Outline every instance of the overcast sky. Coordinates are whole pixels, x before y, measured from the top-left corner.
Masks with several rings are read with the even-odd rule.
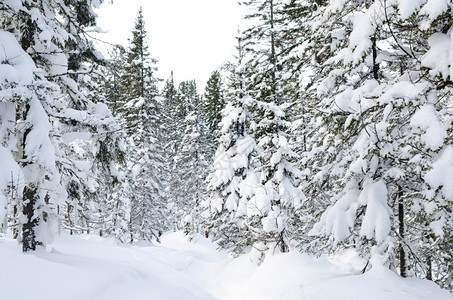
[[[149,40],[148,44],[152,57],[158,59],[159,77],[166,80],[173,69],[176,83],[185,80],[196,79],[199,91],[203,91],[205,83],[213,71],[231,58],[235,50],[235,38],[242,16],[241,8],[235,0],[114,0],[112,5],[106,0],[97,12],[99,16],[98,25],[109,32],[102,38],[112,43],[117,43],[127,46],[132,31],[139,7],[142,6]]]

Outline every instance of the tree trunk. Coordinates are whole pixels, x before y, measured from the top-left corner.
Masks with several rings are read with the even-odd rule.
[[[400,271],[400,275],[401,277],[405,277],[407,276],[406,255],[404,248],[405,229],[404,222],[404,203],[402,198],[401,197],[401,191],[398,195],[398,213],[399,229],[399,233],[401,240],[399,247],[399,251]]]
[[[432,261],[431,256],[428,256],[427,261],[427,268],[428,266],[426,277],[427,280],[433,280],[432,273]]]
[[[276,67],[277,62],[276,59],[275,43],[276,43],[275,39],[274,20],[274,7],[273,0],[270,3],[270,16],[271,38],[271,50],[270,61],[273,66],[272,65],[271,74],[271,93],[272,93],[271,97],[272,101],[278,104],[279,104],[280,100],[281,99],[277,99],[277,94],[276,96],[277,90]]]
[[[38,185],[32,182],[36,180],[32,180],[24,187],[23,194],[23,202],[22,213],[26,221],[22,225],[22,248],[23,252],[32,251],[36,250],[36,246],[42,244],[36,240],[36,228],[39,223],[40,219],[40,215],[37,213],[39,196],[38,191]],[[31,131],[31,127],[26,129],[23,136],[22,145],[22,152],[23,161],[22,166],[25,167],[27,166],[32,167],[25,153],[25,151],[28,135]],[[30,108],[29,104],[26,104],[23,114],[23,119],[26,120],[29,112]]]
[[[18,225],[15,225],[13,228],[13,238],[16,239],[19,237],[19,233],[20,229],[18,229]],[[16,220],[18,212],[17,204],[16,203],[13,207],[13,220]]]
[[[23,204],[24,202],[23,211],[23,215],[25,216],[26,220],[22,227],[22,248],[23,252],[32,251],[36,250],[36,246],[42,244],[36,240],[36,233],[35,229],[39,222],[39,214],[34,214],[37,209],[38,200],[39,196],[38,195],[37,188],[33,185],[29,185],[24,188],[23,195]]]
[[[372,39],[372,44],[373,62],[373,78],[376,80],[380,79],[379,78],[379,69],[380,67],[378,62],[377,61],[377,50],[376,39],[375,35]]]
[[[289,249],[284,240],[284,235],[283,231],[282,231],[279,236],[280,252],[283,253],[289,252]]]

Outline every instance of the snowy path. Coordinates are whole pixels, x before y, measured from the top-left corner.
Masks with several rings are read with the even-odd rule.
[[[4,247],[0,247],[0,266],[9,272],[0,272],[0,299],[44,299],[48,300],[59,299],[76,300],[107,299],[111,300],[120,299],[215,299],[197,286],[196,282],[180,272],[187,269],[194,258],[188,253],[160,247],[140,247],[118,246],[111,240],[102,240],[95,237],[76,238],[72,237],[64,237],[54,243],[50,253],[43,250],[35,254],[23,254],[16,250],[15,242],[11,241]]]
[[[343,256],[334,263],[322,258],[318,259],[296,253],[281,254],[268,259],[258,268],[252,264],[247,256],[232,260],[224,253],[218,252],[210,242],[199,236],[196,243],[189,243],[181,233],[173,233],[164,236],[160,246],[119,246],[113,241],[90,236],[80,237],[61,237],[46,251],[42,250],[32,254],[23,254],[17,248],[15,241],[9,240],[0,240],[0,299],[91,300],[149,299],[156,300],[164,299],[177,300],[206,299],[239,300],[256,299],[396,299],[453,299],[449,293],[441,290],[430,282],[414,279],[402,279],[385,269],[377,269],[364,275],[349,275],[363,263],[350,253]]]

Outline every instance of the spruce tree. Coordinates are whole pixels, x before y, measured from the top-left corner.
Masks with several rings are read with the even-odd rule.
[[[257,141],[259,152],[257,159],[259,162],[247,179],[249,185],[254,186],[253,193],[248,193],[247,218],[246,224],[249,234],[249,239],[254,245],[253,249],[258,249],[257,256],[257,263],[261,262],[262,255],[269,250],[277,248],[284,252],[289,251],[289,244],[296,234],[296,227],[292,225],[298,217],[298,211],[304,197],[300,189],[301,174],[292,163],[297,160],[297,156],[293,149],[293,144],[290,140],[288,133],[292,125],[290,115],[285,112],[292,104],[291,88],[285,85],[289,68],[287,56],[289,56],[285,49],[288,44],[295,41],[285,37],[285,27],[288,23],[284,16],[287,5],[277,1],[270,0],[258,1],[252,1],[242,2],[252,10],[245,18],[253,20],[251,27],[242,32],[242,37],[247,53],[248,60],[247,76],[252,78],[246,86],[246,91],[256,99],[253,111],[253,119],[255,124],[253,132]]]
[[[209,130],[212,137],[214,137],[219,124],[221,120],[221,111],[225,105],[224,98],[223,84],[221,75],[219,71],[214,71],[211,75],[207,82],[203,99],[203,108],[207,126]]]
[[[115,45],[111,51],[110,54],[111,59],[109,59],[104,69],[105,81],[100,94],[104,95],[108,105],[116,117],[123,110],[123,106],[125,105],[123,96],[121,91],[122,89],[122,81],[121,79],[124,75],[126,68],[126,50],[123,46],[119,45]]]
[[[305,10],[303,4],[296,1],[290,1],[285,2],[272,0],[248,0],[240,3],[248,8],[248,12],[244,19],[250,20],[250,27],[242,31],[241,36],[244,50],[249,61],[248,76],[250,80],[247,85],[247,91],[257,100],[276,103],[291,102],[297,99],[298,92],[297,88],[300,71],[300,64],[297,56],[304,41],[304,35],[302,34],[300,20],[304,19],[299,15]]]
[[[176,172],[176,159],[182,138],[184,124],[184,120],[178,116],[180,112],[178,109],[180,99],[178,90],[174,83],[173,72],[171,72],[171,76],[166,81],[162,92],[163,102],[162,118],[163,118],[162,130],[164,138],[164,143],[166,151],[164,153],[164,159],[166,168],[165,183],[165,191],[169,200],[167,206],[169,209],[167,218],[170,228],[171,229],[176,230],[181,228],[181,222],[176,201],[176,195],[179,188],[179,181],[175,174]]]
[[[335,1],[328,1],[316,11],[310,24],[313,35],[312,45],[305,50],[313,59],[306,68],[312,70],[307,90],[304,96],[311,105],[314,129],[309,137],[306,161],[314,181],[305,189],[309,198],[308,207],[324,207],[321,218],[312,231],[311,235],[322,237],[332,251],[344,247],[353,247],[373,265],[384,264],[399,271],[401,276],[420,275],[429,270],[427,277],[434,278],[432,254],[445,258],[449,256],[441,245],[435,251],[427,245],[437,236],[443,240],[450,228],[442,221],[447,215],[447,211],[426,209],[441,206],[449,202],[448,197],[424,191],[441,186],[430,181],[436,169],[435,159],[443,159],[442,153],[448,152],[448,127],[442,122],[444,111],[439,105],[450,86],[443,81],[447,73],[436,63],[433,55],[443,48],[438,41],[445,19],[444,11],[427,13],[430,7],[393,7],[384,1],[352,2],[340,8]],[[421,31],[416,24],[424,24],[425,28]],[[427,132],[432,132],[431,138],[427,139]]]
[[[205,149],[206,141],[204,135],[204,126],[201,119],[197,113],[198,107],[194,105],[189,114],[185,119],[186,125],[181,147],[176,160],[176,176],[180,179],[178,203],[177,204],[180,210],[181,218],[181,225],[185,234],[191,237],[195,233],[200,232],[200,206],[206,197],[206,191],[205,180],[208,169],[208,160],[206,148]]]
[[[208,165],[208,157],[206,137],[207,129],[201,114],[202,108],[200,98],[198,94],[195,80],[191,80],[181,82],[178,87],[177,96],[173,104],[173,115],[175,118],[174,123],[178,128],[182,128],[182,135],[178,136],[179,141],[176,141],[174,154],[171,171],[171,176],[169,188],[172,200],[177,210],[178,227],[183,229],[185,233],[191,237],[195,232],[199,232],[199,223],[200,215],[199,208],[200,204],[206,197],[206,189],[204,181],[207,173]]]
[[[258,149],[253,135],[249,133],[252,115],[249,110],[256,101],[245,94],[246,78],[244,67],[245,63],[243,47],[240,37],[238,37],[237,52],[234,62],[227,64],[228,70],[230,75],[228,79],[228,88],[225,96],[226,104],[221,113],[222,117],[219,127],[218,145],[213,164],[213,168],[207,178],[209,196],[203,204],[202,222],[204,230],[209,237],[218,243],[221,248],[231,251],[235,255],[242,254],[251,244],[245,224],[247,216],[247,191],[251,190],[244,187],[244,181],[257,165],[255,159],[258,154]]]
[[[154,96],[157,92],[156,84],[157,80],[154,76],[154,73],[157,69],[155,65],[158,61],[151,57],[149,51],[149,47],[147,43],[147,33],[142,9],[140,6],[132,34],[132,39],[129,40],[129,47],[127,53],[127,57],[124,78],[122,82],[122,87],[126,93],[125,97],[130,100],[135,99],[140,97],[144,98],[150,96]]]
[[[106,107],[100,103],[94,103],[92,97],[95,84],[93,71],[102,60],[99,54],[84,34],[85,27],[95,25],[93,9],[94,4],[89,1],[75,1],[60,3],[53,1],[34,1],[13,5],[6,3],[1,3],[2,29],[13,32],[22,49],[31,54],[31,64],[23,70],[23,76],[29,75],[31,79],[24,85],[24,81],[17,83],[24,92],[16,99],[23,104],[17,104],[16,123],[22,125],[15,130],[19,148],[14,159],[21,161],[22,170],[38,170],[30,173],[38,176],[25,178],[25,189],[19,191],[13,205],[9,205],[12,220],[19,220],[18,224],[22,227],[23,251],[35,250],[37,245],[45,243],[59,222],[57,212],[68,211],[67,204],[68,196],[77,198],[79,204],[89,206],[78,191],[94,192],[95,186],[101,183],[100,175],[112,178],[114,170],[99,169],[88,178],[88,169],[95,165],[99,148],[91,147],[103,139],[104,133],[117,128]],[[21,55],[25,61],[30,60],[25,52]],[[91,212],[84,215],[88,219],[92,217]],[[88,135],[92,136],[91,140],[84,139]],[[14,235],[19,238],[17,227]],[[14,40],[8,39],[10,44],[14,44]],[[36,66],[40,68],[42,72],[37,72]],[[77,184],[77,193],[73,188]],[[112,146],[111,153],[116,150]],[[17,57],[16,51],[12,57]],[[75,226],[70,228],[80,230]]]
[[[126,61],[122,64],[119,85],[120,96],[119,101],[116,105],[119,117],[123,120],[127,135],[126,147],[129,154],[127,158],[128,180],[128,186],[131,190],[128,196],[131,200],[130,226],[134,240],[150,240],[158,237],[167,227],[164,216],[166,207],[163,184],[163,177],[165,173],[165,168],[163,154],[164,140],[162,136],[162,121],[160,117],[162,109],[162,101],[158,94],[157,84],[158,80],[153,74],[157,69],[155,59],[151,58],[148,48],[146,31],[142,8],[140,8],[132,33],[132,39],[129,40],[130,44],[126,52]]]
[[[181,142],[182,137],[182,133],[184,129],[184,119],[186,116],[186,110],[183,101],[182,97],[180,95],[180,91],[175,85],[173,78],[173,71],[170,77],[166,82],[162,93],[164,100],[164,109],[165,127],[167,139],[167,144],[166,146],[168,154],[172,154],[170,160],[173,160],[177,152]]]
[[[247,211],[247,200],[243,195],[247,195],[245,186],[241,189],[241,185],[247,176],[252,172],[254,165],[253,159],[257,156],[258,151],[254,138],[247,131],[250,120],[250,114],[247,109],[253,102],[253,98],[233,94],[231,99],[227,97],[227,104],[222,113],[222,120],[220,124],[219,143],[214,160],[213,169],[207,179],[210,196],[203,204],[204,210],[203,215],[203,223],[206,233],[224,249],[231,251],[236,255],[243,253],[250,244],[246,232],[245,222]]]
[[[272,103],[257,102],[257,107],[261,112],[263,118],[257,122],[256,132],[261,135],[258,141],[259,154],[257,158],[261,163],[253,172],[251,176],[254,182],[254,194],[250,197],[248,205],[248,217],[247,225],[250,229],[251,237],[256,247],[261,253],[257,253],[259,256],[268,250],[275,251],[276,247],[281,252],[287,252],[291,249],[290,245],[297,235],[297,224],[300,214],[299,210],[305,198],[299,186],[302,178],[301,173],[293,163],[298,156],[292,149],[286,133],[290,125],[285,119],[285,114],[281,107]],[[265,132],[262,136],[259,131]]]

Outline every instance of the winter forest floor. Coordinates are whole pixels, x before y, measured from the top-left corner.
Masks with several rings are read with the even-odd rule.
[[[201,236],[196,236],[196,242],[189,242],[181,232],[164,234],[161,244],[119,245],[113,240],[90,236],[60,236],[52,245],[33,253],[24,254],[20,251],[16,241],[6,238],[0,240],[0,299],[93,300],[100,299],[173,299],[177,300],[204,299],[358,299],[401,299],[406,300],[427,299],[453,299],[450,293],[441,289],[432,282],[416,279],[403,279],[386,269],[374,269],[362,275],[356,275],[363,266],[363,262],[351,251],[331,259],[323,257],[317,258],[297,253],[280,254],[266,259],[260,267],[254,266],[247,255],[234,259],[223,253],[216,250],[216,246]]]

